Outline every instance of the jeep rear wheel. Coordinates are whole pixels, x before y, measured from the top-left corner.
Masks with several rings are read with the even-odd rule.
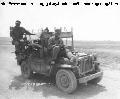
[[[29,78],[32,74],[32,72],[28,63],[29,62],[23,61],[21,65],[21,72],[23,77],[25,78]]]
[[[66,93],[70,93],[74,92],[77,87],[77,80],[73,72],[70,70],[68,70],[62,69],[58,71],[56,75],[56,84],[59,89]]]

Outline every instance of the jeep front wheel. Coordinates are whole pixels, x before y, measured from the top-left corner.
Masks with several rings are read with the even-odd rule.
[[[23,61],[21,65],[21,72],[23,77],[25,78],[29,78],[30,77],[32,73],[29,65],[28,62],[24,61]]]
[[[62,69],[58,71],[56,75],[56,84],[59,89],[66,93],[70,93],[74,92],[77,87],[77,80],[73,72],[70,70],[68,70]]]

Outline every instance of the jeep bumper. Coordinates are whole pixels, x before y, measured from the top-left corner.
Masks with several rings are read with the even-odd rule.
[[[103,74],[102,70],[101,72],[97,72],[97,73],[86,76],[78,79],[79,81],[79,83],[85,83],[91,80],[101,76],[103,75]]]

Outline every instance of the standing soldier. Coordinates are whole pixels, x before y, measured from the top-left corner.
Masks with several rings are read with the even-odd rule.
[[[51,35],[49,34],[49,30],[47,26],[46,29],[42,31],[41,36],[40,34],[40,38],[42,45],[42,46],[47,48],[48,44],[48,39],[49,39]]]
[[[13,30],[10,30],[10,36],[11,36],[13,40],[12,39],[12,44],[15,45],[15,53],[16,55],[22,51],[23,47],[22,43],[20,42],[23,41],[23,36],[24,34],[29,35],[34,35],[36,34],[32,34],[24,28],[22,27],[20,27],[21,22],[18,20],[15,22],[15,27],[11,28]]]

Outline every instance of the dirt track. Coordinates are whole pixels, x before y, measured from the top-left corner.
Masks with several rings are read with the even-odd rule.
[[[78,87],[74,94],[69,95],[59,91],[55,85],[50,83],[49,78],[44,78],[44,77],[39,75],[35,75],[34,79],[26,80],[22,78],[20,70],[20,67],[16,65],[16,63],[14,53],[10,53],[15,50],[10,46],[9,45],[5,46],[6,45],[1,45],[0,48],[0,99],[120,99],[120,71],[107,68],[108,67],[103,68],[104,72],[104,76],[101,82],[97,85],[82,85]],[[120,52],[117,53],[120,54]],[[35,84],[36,82],[36,86]]]

